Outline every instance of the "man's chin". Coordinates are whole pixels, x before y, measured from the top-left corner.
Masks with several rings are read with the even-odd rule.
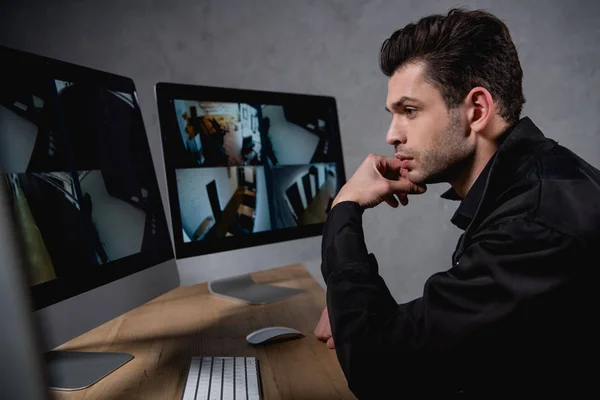
[[[412,169],[410,170],[401,170],[401,175],[405,178],[409,180],[411,182],[417,184],[424,184],[426,183],[422,176],[417,170]]]
[[[425,174],[418,170],[412,169],[413,170],[408,170],[404,173],[401,172],[402,176],[403,176],[410,181],[415,184],[424,185],[435,184],[445,182],[445,180],[440,176],[432,176]]]

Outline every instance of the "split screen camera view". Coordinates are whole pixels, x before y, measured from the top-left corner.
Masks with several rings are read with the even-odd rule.
[[[32,285],[89,273],[89,267],[104,265],[139,253],[154,254],[161,251],[170,251],[168,232],[144,127],[135,108],[133,93],[126,93],[81,83],[32,76],[5,84],[0,99],[0,160],[10,192],[18,230],[25,247],[26,260]]]
[[[325,223],[327,212],[338,189],[335,158],[330,151],[331,122],[328,110],[309,107],[181,100],[173,100],[174,114],[177,120],[177,133],[166,163],[175,169],[183,242],[201,241],[314,224]]]

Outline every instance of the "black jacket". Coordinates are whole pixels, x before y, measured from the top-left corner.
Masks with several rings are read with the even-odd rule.
[[[600,172],[570,151],[544,136],[529,118],[523,118],[506,136],[500,147],[463,202],[476,200],[472,215],[455,215],[465,228],[452,257],[452,267],[427,279],[422,297],[405,304],[397,304],[379,274],[375,257],[367,252],[362,227],[362,209],[354,202],[340,202],[330,211],[323,234],[322,271],[327,287],[327,303],[337,355],[351,390],[360,398],[410,398],[430,396],[431,392],[483,398],[502,396],[517,398],[529,394],[540,396],[550,393],[568,392],[572,395],[600,385],[600,378],[597,374],[599,330],[598,272],[600,252]],[[397,268],[403,268],[400,255]]]

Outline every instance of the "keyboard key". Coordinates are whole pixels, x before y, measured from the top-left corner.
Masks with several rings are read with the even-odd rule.
[[[247,387],[249,398],[252,396],[258,396],[259,392],[257,374],[256,366],[254,358],[246,358],[246,367]]]
[[[191,363],[190,368],[188,375],[186,384],[184,390],[184,394],[181,400],[196,400],[196,389],[198,384],[198,380],[200,375],[201,359],[193,356]]]
[[[224,359],[223,387],[222,398],[224,400],[234,400],[234,359],[229,357]]]
[[[237,357],[235,360],[235,393],[236,400],[240,399],[245,400],[246,398],[246,377],[245,358],[241,357]]]
[[[208,357],[209,358],[202,358],[202,364],[200,373],[200,377],[197,390],[196,399],[200,399],[204,400],[208,399],[210,382],[211,378],[212,362],[212,358]]]
[[[213,370],[211,376],[210,396],[209,400],[221,400],[222,382],[223,362],[223,358],[213,358]]]

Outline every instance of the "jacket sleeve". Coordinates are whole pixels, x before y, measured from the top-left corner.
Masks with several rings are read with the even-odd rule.
[[[569,238],[531,221],[519,220],[500,222],[476,234],[462,255],[459,264],[446,271],[434,274],[427,280],[422,297],[405,304],[397,305],[379,273],[375,257],[367,252],[362,229],[362,212],[357,203],[343,202],[333,207],[328,216],[323,234],[322,253],[322,273],[327,286],[327,302],[337,356],[352,391],[360,398],[386,398],[385,393],[409,393],[422,390],[423,376],[442,387],[460,389],[460,374],[459,361],[477,352],[501,351],[499,344],[507,341],[512,321],[528,300],[557,288],[567,281],[564,268],[555,267],[567,262],[574,246]]]

